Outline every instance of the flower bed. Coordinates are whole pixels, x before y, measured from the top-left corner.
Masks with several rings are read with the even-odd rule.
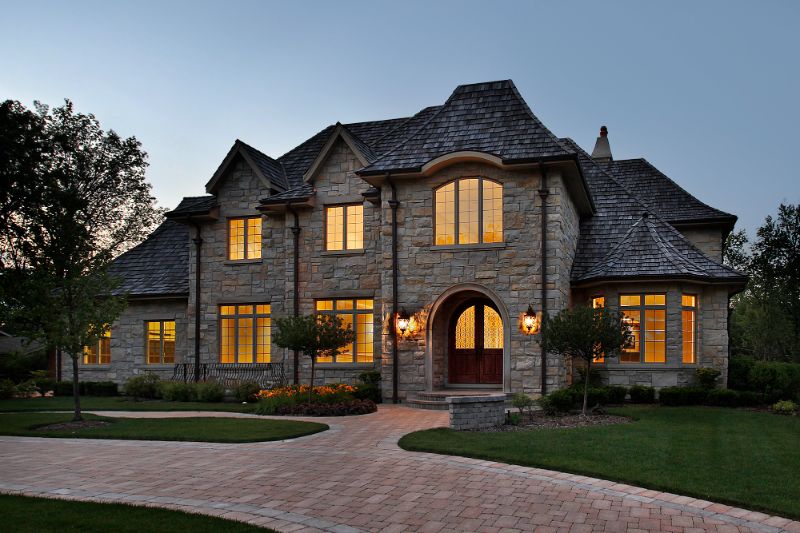
[[[292,386],[261,390],[256,396],[258,400],[256,410],[257,414],[270,415],[334,416],[340,416],[371,413],[377,410],[375,403],[367,399],[357,399],[355,395],[357,388],[343,383],[314,387],[312,391],[308,385]]]

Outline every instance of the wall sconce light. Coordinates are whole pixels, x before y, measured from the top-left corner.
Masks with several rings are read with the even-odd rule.
[[[406,332],[410,332],[410,325],[411,319],[405,309],[401,309],[397,316],[397,327],[402,336],[406,334]]]
[[[540,328],[540,318],[537,314],[533,309],[531,305],[529,305],[522,318],[522,325],[524,332],[529,335],[538,333]]]

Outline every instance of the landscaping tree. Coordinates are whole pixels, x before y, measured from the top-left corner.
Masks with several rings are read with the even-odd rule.
[[[311,401],[315,377],[315,368],[318,357],[324,357],[329,358],[333,361],[343,348],[355,341],[355,335],[351,327],[344,325],[340,317],[328,315],[308,315],[275,319],[275,330],[273,334],[273,340],[277,346],[284,348],[301,352],[311,358],[311,372],[309,392],[309,404]]]
[[[587,377],[584,381],[584,391],[582,407],[582,414],[586,417],[589,382],[592,363],[600,357],[606,357],[618,351],[631,342],[631,333],[629,328],[624,322],[620,314],[602,307],[578,306],[570,309],[564,309],[552,318],[545,317],[546,323],[538,339],[542,349],[566,358],[583,361],[585,365]]]
[[[72,359],[74,419],[81,420],[78,375],[78,365],[85,346],[93,345],[124,308],[124,295],[112,295],[119,282],[107,273],[107,267],[113,258],[142,240],[162,218],[162,212],[156,208],[150,185],[145,180],[146,154],[134,137],[124,139],[111,130],[104,132],[93,115],[76,113],[71,102],[52,110],[37,102],[33,112],[17,102],[5,101],[0,106],[0,189],[2,223],[0,227],[0,321],[12,324],[16,333],[68,354]]]
[[[789,361],[800,357],[800,278],[800,205],[780,204],[776,219],[769,215],[757,232],[757,238],[752,247],[752,251],[748,250],[746,234],[742,231],[731,233],[726,241],[725,252],[725,263],[751,275],[746,290],[732,299],[731,332],[731,346],[734,353],[749,355],[759,359]]]

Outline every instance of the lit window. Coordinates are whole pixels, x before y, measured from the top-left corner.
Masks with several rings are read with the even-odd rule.
[[[596,296],[591,299],[591,304],[593,309],[604,308],[605,306],[605,300],[604,296]],[[594,358],[593,362],[598,363],[603,363],[605,360],[604,355],[606,354],[602,354]]]
[[[270,304],[241,304],[239,305],[224,305],[220,307],[220,362],[225,363],[269,363],[271,355],[271,333]]]
[[[683,294],[682,297],[682,360],[684,364],[692,364],[696,363],[697,313],[697,296],[693,295]]]
[[[260,259],[262,256],[262,221],[261,217],[247,217],[245,218],[233,218],[228,220],[228,260]]]
[[[331,206],[326,208],[326,250],[333,251],[363,249],[363,205],[355,205]]]
[[[374,346],[374,322],[373,299],[339,299],[335,300],[317,300],[316,309],[319,314],[336,316],[340,318],[344,326],[348,326],[354,330],[355,336],[355,342],[343,348],[334,361],[332,357],[328,356],[318,358],[316,362],[325,363],[372,363]]]
[[[175,346],[176,336],[175,321],[169,320],[161,321],[146,321],[147,341],[147,364],[172,364],[175,360]]]
[[[111,331],[109,327],[96,342],[89,346],[84,346],[83,357],[83,364],[87,365],[110,364],[110,353]]]
[[[666,294],[637,294],[635,295],[620,295],[620,305],[622,309],[623,319],[630,328],[633,338],[631,345],[623,349],[619,360],[624,363],[636,363],[644,361],[646,363],[666,363]],[[642,316],[644,320],[644,328],[642,328]]]
[[[503,209],[502,184],[480,177],[478,178],[462,178],[439,187],[435,192],[435,245],[494,243],[503,242]]]

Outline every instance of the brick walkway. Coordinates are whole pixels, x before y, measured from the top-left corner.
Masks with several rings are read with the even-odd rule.
[[[406,452],[395,445],[401,435],[419,429],[446,425],[447,414],[383,405],[377,414],[325,420],[332,430],[292,441],[246,444],[228,444],[0,437],[0,491],[68,498],[137,503],[223,516],[286,531],[419,531],[556,532],[625,531],[718,532],[800,530],[800,523],[712,503],[590,478],[472,459]],[[232,416],[224,413],[114,413],[110,416]]]

